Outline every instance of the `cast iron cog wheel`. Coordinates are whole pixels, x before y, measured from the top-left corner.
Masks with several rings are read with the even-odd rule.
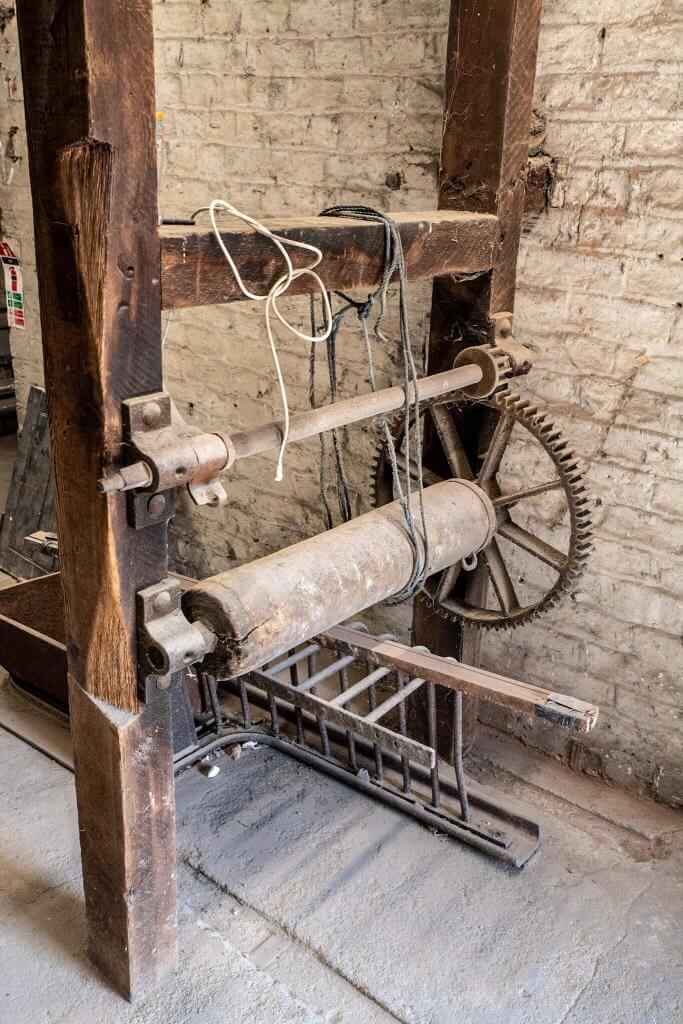
[[[465,620],[486,628],[506,628],[526,623],[550,609],[575,588],[592,547],[592,517],[584,477],[578,458],[554,423],[530,401],[510,392],[506,385],[485,399],[426,404],[421,407],[427,450],[423,468],[424,487],[452,476],[473,480],[489,494],[496,511],[498,528],[489,545],[478,553],[475,568],[464,577],[461,562],[431,577],[424,586],[429,600],[439,614],[453,621]],[[392,472],[385,445],[382,441],[374,473],[374,500],[380,506],[394,499]],[[465,414],[479,414],[479,451],[473,452],[461,433],[458,420]],[[404,434],[405,423],[402,413],[389,423],[401,469],[405,472]],[[563,533],[563,550],[555,546],[555,533]],[[520,469],[511,464],[520,451],[524,458]],[[529,445],[535,446],[539,455],[530,463]],[[559,491],[560,502],[545,497]],[[522,585],[531,593],[521,598],[519,591]],[[411,465],[411,480],[416,484],[416,468]],[[552,532],[552,544],[540,534]],[[480,595],[486,591],[489,596],[484,604]]]

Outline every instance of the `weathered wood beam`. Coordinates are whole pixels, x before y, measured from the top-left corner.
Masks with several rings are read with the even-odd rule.
[[[169,696],[150,686],[144,710],[140,711],[135,592],[164,578],[167,570],[166,528],[160,525],[136,532],[127,525],[125,496],[98,496],[97,481],[105,467],[118,458],[122,438],[121,399],[161,389],[161,323],[154,117],[155,102],[151,0],[114,4],[103,0],[17,0],[34,217],[44,360],[64,598],[70,698],[89,953],[113,984],[132,999],[173,966],[176,959],[174,815]]]
[[[599,709],[596,705],[475,667],[456,662],[445,662],[444,658],[394,641],[386,640],[346,627],[333,627],[319,638],[324,645],[331,640],[334,651],[349,653],[368,660],[370,664],[395,668],[411,677],[422,678],[505,707],[521,711],[575,731],[586,732],[591,730],[597,721]]]
[[[492,271],[475,280],[457,284],[445,276],[434,281],[428,354],[429,374],[450,367],[461,348],[495,338],[496,316],[513,312],[518,249],[525,206],[529,138],[542,0],[452,0],[447,49],[443,135],[440,166],[439,207],[496,215],[499,231]],[[417,596],[414,606],[413,635],[415,644],[423,644],[436,653],[476,665],[483,631],[476,626],[451,624],[435,613],[427,601]],[[463,417],[461,434],[469,439],[471,463],[476,464],[477,451],[485,449],[493,423],[475,412]],[[438,700],[440,751],[447,757],[450,749],[451,700],[446,694]],[[482,570],[463,575],[469,601],[484,604],[487,584]],[[466,702],[467,733],[471,744],[476,718],[476,702]]]
[[[429,211],[417,213],[397,213],[392,216],[399,226],[404,251],[408,278],[414,280],[444,275],[482,273],[491,269],[498,236],[497,219],[486,212]],[[324,257],[317,271],[328,288],[346,290],[376,286],[379,282],[384,260],[384,229],[382,225],[348,218],[313,217],[301,219],[291,218],[263,221],[270,230],[289,239],[311,243],[322,250]],[[162,304],[165,309],[239,301],[244,298],[212,232],[189,226],[163,225],[160,229]],[[281,255],[269,240],[238,220],[226,218],[226,228],[221,234],[247,286],[255,293],[264,295],[285,270]],[[294,283],[288,294],[306,294],[316,290],[315,281],[303,276]],[[310,253],[289,249],[294,266],[300,267],[310,263]]]

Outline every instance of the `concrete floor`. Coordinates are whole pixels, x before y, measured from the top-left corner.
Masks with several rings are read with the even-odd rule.
[[[83,951],[83,910],[73,780],[68,771],[0,727],[0,1020],[19,1024],[124,1024],[390,1024],[678,1024],[683,988],[683,816],[598,786],[493,734],[484,734],[478,761],[470,770],[532,806],[546,829],[542,849],[521,873],[500,865],[267,748],[246,752],[236,764],[222,759],[223,770],[213,781],[191,768],[177,782],[180,969],[167,985],[132,1008],[108,989]]]

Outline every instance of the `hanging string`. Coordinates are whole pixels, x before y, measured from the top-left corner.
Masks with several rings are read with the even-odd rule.
[[[283,408],[284,426],[278,457],[275,478],[278,482],[283,479],[284,457],[290,430],[290,416],[288,399],[280,362],[272,321],[272,314],[296,337],[312,343],[319,343],[327,340],[332,330],[332,315],[329,297],[326,288],[315,269],[323,259],[322,251],[314,245],[282,237],[273,233],[264,225],[223,199],[213,199],[209,205],[198,210],[192,216],[192,222],[200,212],[208,212],[215,238],[243,295],[249,300],[265,302],[265,314],[266,330],[271,351]],[[221,234],[217,221],[217,211],[226,211],[250,226],[273,243],[282,256],[286,269],[285,273],[278,278],[266,294],[253,293],[245,284]],[[325,321],[321,332],[316,336],[305,334],[286,319],[278,307],[277,302],[289,289],[293,282],[305,276],[313,278],[321,295]],[[315,258],[309,265],[295,270],[286,247],[306,250]]]
[[[412,597],[423,585],[427,575],[429,551],[423,490],[422,463],[422,435],[416,386],[418,377],[411,345],[406,297],[406,270],[401,238],[396,224],[386,215],[369,207],[351,205],[334,207],[324,210],[322,216],[349,217],[384,224],[384,255],[381,281],[377,290],[364,301],[359,302],[340,292],[335,293],[345,304],[333,315],[327,339],[328,374],[331,399],[335,401],[337,393],[336,338],[343,323],[351,314],[356,313],[363,337],[371,392],[376,390],[375,368],[368,323],[376,305],[378,310],[373,329],[376,344],[383,345],[387,342],[381,326],[387,314],[389,286],[395,277],[398,281],[399,315],[399,336],[403,361],[405,470],[403,479],[399,468],[395,444],[386,415],[379,416],[378,420],[391,466],[394,489],[402,508],[414,556],[411,574],[406,586],[387,603],[399,603]],[[332,436],[337,478],[337,491],[342,521],[351,519],[351,509],[341,441],[338,430],[332,430]],[[411,429],[414,438],[421,534],[420,539],[413,509],[410,472],[411,461]],[[328,529],[332,526],[332,518],[326,493],[325,462],[325,444],[321,434],[321,495]],[[309,361],[309,393],[311,404],[315,408],[315,349],[312,344]],[[311,335],[316,335],[315,307],[311,299]],[[414,397],[412,404],[409,397],[411,383]]]

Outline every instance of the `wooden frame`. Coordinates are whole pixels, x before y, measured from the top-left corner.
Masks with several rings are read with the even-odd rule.
[[[542,0],[453,0],[449,27],[443,131],[439,184],[439,207],[496,215],[499,228],[492,270],[468,282],[454,283],[450,277],[437,278],[434,282],[427,364],[430,374],[449,367],[461,349],[482,342],[482,324],[489,332],[489,341],[511,334],[518,250],[525,207],[529,138]],[[441,618],[419,595],[414,602],[413,642],[427,646],[434,652],[473,664],[478,663],[482,629],[471,625],[456,625]],[[437,699],[440,753],[449,758],[451,703],[447,693]],[[472,603],[483,605],[488,585],[482,559],[477,569],[462,582]],[[486,431],[486,423],[472,422],[468,434],[473,445],[480,444],[479,430]],[[466,709],[467,732],[471,737],[477,704],[469,700]]]
[[[174,812],[169,696],[141,671],[137,648],[135,593],[167,576],[166,525],[131,529],[123,495],[97,495],[97,480],[119,457],[122,433],[121,401],[161,389],[161,281],[166,307],[233,299],[210,281],[211,242],[195,233],[190,282],[178,259],[176,230],[157,231],[152,0],[113,4],[108,0],[17,0],[24,85],[48,403],[64,598],[70,702],[90,956],[122,994],[134,999],[174,965],[176,956]],[[481,276],[467,286],[441,275],[435,283],[429,372],[450,366],[458,348],[449,331],[450,322],[511,316],[517,251],[523,208],[527,142],[541,0],[453,0],[450,31],[440,198],[441,213],[404,218],[412,277],[478,272]],[[327,284],[346,287],[374,282],[379,266],[376,230],[363,225],[319,221],[288,226],[321,239],[328,258]],[[476,660],[477,642],[466,632],[453,643],[418,601],[415,623],[416,639],[438,651]],[[245,251],[255,262],[255,279],[268,281],[273,272],[253,235],[245,237]],[[425,227],[436,223],[438,246],[425,241]],[[461,238],[448,233],[457,222]],[[459,73],[470,65],[477,75]]]

